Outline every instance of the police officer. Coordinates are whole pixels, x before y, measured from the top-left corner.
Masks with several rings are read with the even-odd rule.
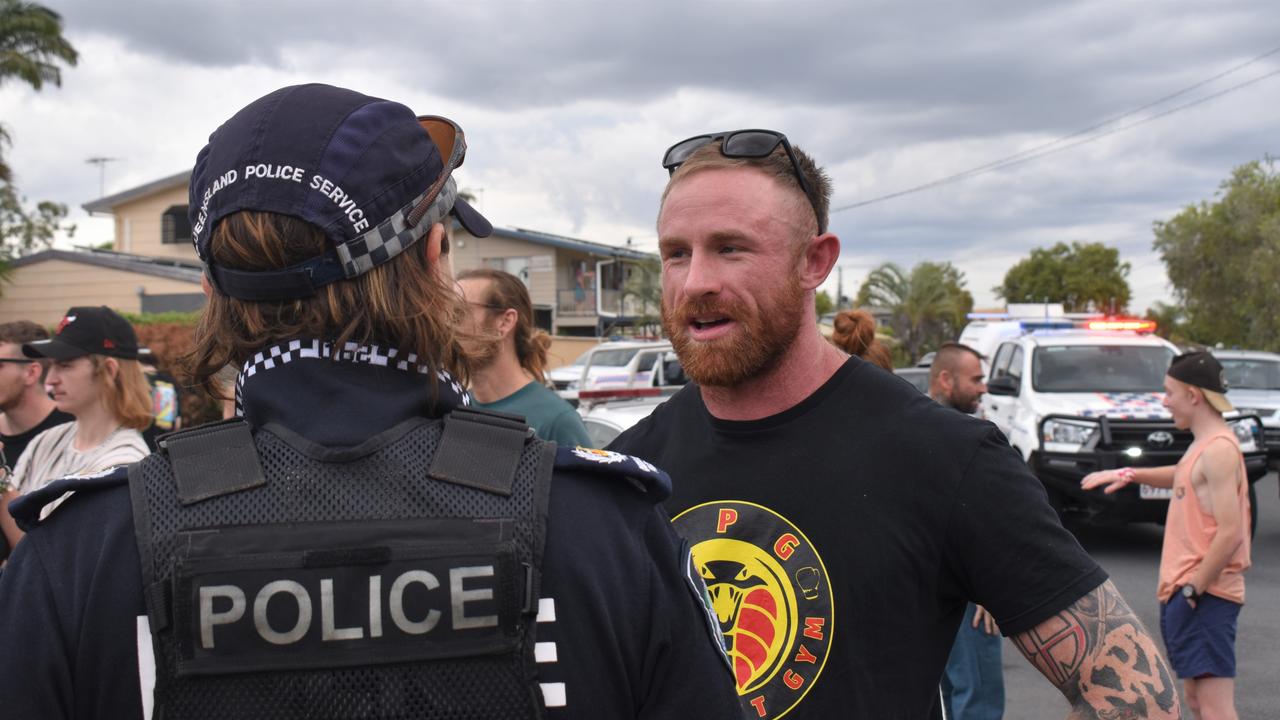
[[[216,372],[229,362],[241,368],[237,398],[243,417],[166,436],[160,453],[127,469],[60,481],[12,505],[29,534],[0,580],[0,705],[10,717],[534,718],[739,717],[739,705],[703,585],[658,503],[671,490],[666,474],[630,456],[538,442],[519,418],[471,410],[466,394],[465,309],[448,272],[446,222],[483,238],[492,227],[458,196],[452,174],[466,156],[463,132],[454,122],[340,88],[310,85],[280,89],[246,106],[212,134],[192,173],[189,213],[210,297],[187,361],[196,382],[217,389]],[[70,489],[74,494],[42,522],[38,510]]]

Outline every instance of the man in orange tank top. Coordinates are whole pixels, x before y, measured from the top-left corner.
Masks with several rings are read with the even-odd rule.
[[[1084,490],[1103,486],[1109,494],[1132,482],[1173,489],[1166,525],[1157,594],[1161,604],[1161,626],[1170,661],[1177,675],[1184,680],[1185,696],[1196,717],[1202,720],[1237,719],[1234,703],[1235,656],[1234,649],[1237,619],[1245,597],[1244,571],[1250,566],[1250,538],[1246,472],[1238,441],[1221,416],[1233,408],[1225,397],[1226,383],[1221,364],[1208,352],[1192,352],[1175,357],[1166,376],[1164,404],[1179,429],[1190,429],[1195,440],[1176,467],[1124,468],[1093,473],[1082,480]]]

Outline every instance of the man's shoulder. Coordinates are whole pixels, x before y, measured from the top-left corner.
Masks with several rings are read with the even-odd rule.
[[[620,494],[632,501],[639,499],[644,503],[651,505],[660,503],[671,494],[671,479],[664,471],[640,458],[614,451],[559,445],[556,452],[555,471],[558,480],[568,483],[568,487],[600,485],[610,493]]]

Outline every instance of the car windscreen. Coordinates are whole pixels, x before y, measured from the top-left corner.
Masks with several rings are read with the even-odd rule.
[[[1280,362],[1270,360],[1250,359],[1229,359],[1219,358],[1226,374],[1229,390],[1280,390]]]
[[[590,364],[593,367],[621,367],[626,366],[639,350],[639,348],[619,348],[621,349],[597,350],[591,355]]]
[[[1037,392],[1162,392],[1164,377],[1174,353],[1165,347],[1111,345],[1066,345],[1035,348],[1032,363],[1032,385]]]

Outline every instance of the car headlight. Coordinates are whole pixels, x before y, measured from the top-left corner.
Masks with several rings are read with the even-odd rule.
[[[1044,422],[1042,426],[1042,438],[1044,449],[1050,452],[1079,452],[1084,449],[1093,447],[1100,436],[1100,429],[1098,423],[1089,421],[1075,420],[1051,419]]]
[[[1239,442],[1242,452],[1257,452],[1260,448],[1259,440],[1262,430],[1256,417],[1245,417],[1229,421],[1229,425],[1234,432]]]

